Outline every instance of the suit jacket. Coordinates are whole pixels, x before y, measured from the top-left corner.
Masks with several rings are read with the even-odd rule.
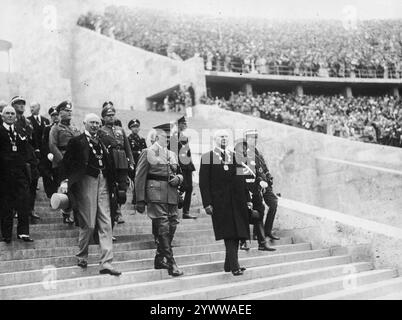
[[[68,143],[65,154],[62,161],[62,165],[64,169],[65,177],[62,178],[68,178],[68,195],[74,209],[76,205],[75,200],[75,184],[83,178],[86,174],[90,149],[85,133],[71,139]],[[107,149],[99,139],[99,142],[103,150],[106,169],[106,172],[105,176],[107,181],[109,192],[111,214],[112,218],[116,215],[117,203],[115,172],[113,162]]]
[[[50,121],[46,118],[42,116],[39,116],[41,120],[41,124],[39,124],[33,115],[30,116],[26,118],[30,120],[30,121],[33,127],[33,131],[32,144],[35,150],[41,150],[42,144],[42,138],[43,132],[46,126],[50,124]]]
[[[227,160],[228,164],[225,165],[223,161],[223,155],[219,149],[215,149],[203,155],[201,159],[201,164],[199,174],[199,185],[204,208],[210,205],[213,207],[212,221],[216,240],[227,239],[249,239],[249,214],[247,204],[251,199],[243,174],[238,176],[237,172],[242,169],[241,165],[237,165],[233,152],[228,152]]]
[[[178,196],[177,187],[170,186],[167,181],[161,181],[150,179],[148,175],[154,175],[168,178],[169,176],[177,174],[182,182],[183,178],[177,158],[174,152],[166,149],[165,152],[156,142],[152,146],[142,152],[137,165],[135,179],[135,190],[137,203],[141,201],[157,203],[159,203],[178,205]]]

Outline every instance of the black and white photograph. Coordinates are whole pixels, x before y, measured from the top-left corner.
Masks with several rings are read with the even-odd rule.
[[[269,300],[402,300],[402,1],[396,0],[25,0],[0,0],[0,300],[134,300],[133,308],[145,319],[210,317],[251,318],[264,313]]]

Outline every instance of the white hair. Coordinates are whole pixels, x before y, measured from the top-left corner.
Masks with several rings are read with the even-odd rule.
[[[217,129],[214,133],[214,139],[223,135],[229,136],[229,131],[226,129]]]
[[[6,105],[2,111],[2,115],[5,115],[7,111],[8,112],[13,111],[11,112],[16,113],[15,109],[12,107],[7,105],[7,107]]]
[[[88,121],[93,121],[94,119],[98,120],[99,123],[101,123],[101,120],[99,116],[93,113],[90,113],[86,115],[83,122],[86,123],[90,122]]]

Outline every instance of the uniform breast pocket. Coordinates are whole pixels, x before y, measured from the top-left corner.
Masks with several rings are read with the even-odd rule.
[[[159,181],[148,181],[146,191],[147,191],[147,195],[148,201],[160,201],[161,199],[161,182]]]

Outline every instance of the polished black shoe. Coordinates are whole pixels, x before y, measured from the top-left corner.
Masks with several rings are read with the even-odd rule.
[[[29,235],[17,235],[17,238],[24,241],[25,242],[33,242],[35,241],[31,238],[30,237]]]
[[[112,236],[112,242],[117,242],[117,241],[116,237]]]
[[[246,267],[240,267],[240,270],[244,272],[245,270],[246,272]]]
[[[267,238],[268,237],[273,240],[280,240],[280,238],[275,236],[271,234],[267,234]]]
[[[274,248],[269,247],[265,244],[261,245],[259,245],[258,248],[258,250],[263,251],[276,251],[276,249]]]
[[[175,263],[171,265],[168,270],[168,274],[175,277],[180,276],[182,276],[184,273],[179,269],[178,268],[176,264]]]
[[[155,260],[154,265],[154,269],[165,269],[169,270],[170,266],[164,261],[162,260],[158,260],[160,261]]]
[[[249,251],[250,249],[250,247],[248,241],[246,241],[240,244],[240,250],[244,250]]]
[[[188,213],[183,213],[183,214],[182,218],[185,219],[197,219],[197,217],[195,216],[193,216]]]
[[[103,269],[98,272],[101,274],[107,274],[115,276],[120,276],[122,273],[114,269]]]
[[[38,216],[35,212],[31,212],[30,216],[32,219],[39,220],[41,219],[39,215]]]
[[[83,260],[82,260],[78,262],[77,266],[78,266],[84,269],[87,268],[88,264],[87,261]]]
[[[232,271],[232,274],[235,276],[239,276],[244,274],[242,270],[240,269]]]

